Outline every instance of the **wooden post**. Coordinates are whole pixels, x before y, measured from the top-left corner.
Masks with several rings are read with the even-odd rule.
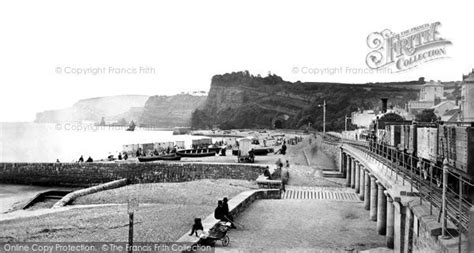
[[[131,196],[130,195],[128,202],[128,211],[127,209],[129,216],[129,237],[128,244],[129,246],[128,253],[132,253],[133,251],[133,238],[134,216],[134,212],[138,210],[138,208],[139,202],[137,197]]]
[[[128,252],[131,253],[133,252],[132,245],[133,247],[133,234],[134,218],[134,213],[132,212],[130,213],[129,214],[129,243],[129,248]]]

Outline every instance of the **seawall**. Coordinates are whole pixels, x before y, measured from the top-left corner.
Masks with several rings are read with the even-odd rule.
[[[161,163],[0,163],[0,183],[7,184],[17,184],[36,185],[61,186],[88,187],[120,179],[127,178],[129,183],[183,182],[204,179],[231,179],[254,180],[264,171],[265,167],[256,165],[236,164],[200,163],[185,163],[163,162]]]

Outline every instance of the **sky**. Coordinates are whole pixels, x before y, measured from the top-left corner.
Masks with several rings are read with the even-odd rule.
[[[429,80],[459,80],[474,67],[474,37],[471,18],[474,5],[473,1],[289,1],[249,1],[245,0],[235,1],[127,1],[115,0],[93,1],[89,0],[73,1],[34,1],[17,0],[0,2],[0,122],[33,121],[36,112],[69,107],[80,99],[124,94],[165,95],[209,89],[212,75],[247,70],[254,74],[266,75],[270,72],[292,81],[337,82],[357,83],[408,80],[415,80],[422,76]],[[445,48],[448,58],[430,62],[400,73],[353,73],[359,69],[367,70],[366,57],[371,50],[367,45],[367,35],[389,29],[396,33],[431,22],[442,22],[438,33],[453,44]],[[341,69],[330,74],[329,69]]]

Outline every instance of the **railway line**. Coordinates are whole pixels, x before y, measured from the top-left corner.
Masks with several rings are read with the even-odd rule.
[[[447,232],[454,236],[468,231],[470,220],[469,211],[472,206],[472,200],[471,195],[474,189],[471,179],[447,163],[440,167],[434,162],[427,164],[426,159],[420,159],[415,156],[411,156],[393,147],[383,144],[377,144],[363,140],[352,140],[341,138],[335,135],[324,135],[323,140],[328,143],[349,145],[369,155],[376,160],[389,168],[401,178],[403,183],[408,182],[412,185],[414,194],[420,198],[420,203],[428,203],[430,207],[430,215],[436,215],[438,218],[438,222],[442,222],[443,198],[443,186],[446,191],[446,219],[457,228],[454,235],[452,230]],[[452,179],[444,186],[443,183],[443,173],[440,178],[433,171],[442,171],[445,169],[447,177]]]

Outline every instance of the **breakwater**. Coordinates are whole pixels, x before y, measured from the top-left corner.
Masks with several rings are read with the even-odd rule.
[[[17,184],[36,185],[61,186],[88,187],[124,178],[128,179],[129,183],[181,182],[203,179],[231,179],[254,180],[266,169],[262,166],[241,164],[198,163],[187,163],[164,162],[160,163],[0,163],[0,183],[7,184]]]

